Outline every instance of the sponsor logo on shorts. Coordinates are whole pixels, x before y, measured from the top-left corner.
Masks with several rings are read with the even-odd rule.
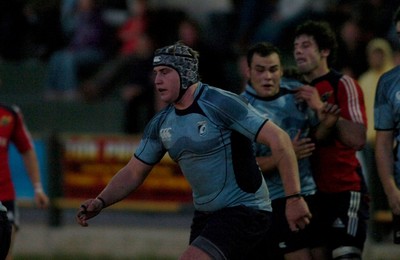
[[[341,219],[339,218],[338,218],[333,222],[332,227],[337,228],[344,228],[345,226]]]
[[[279,244],[279,248],[283,249],[287,247],[286,243],[284,242],[280,242]]]

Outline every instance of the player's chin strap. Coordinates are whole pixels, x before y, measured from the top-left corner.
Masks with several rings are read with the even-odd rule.
[[[188,89],[189,88],[180,88],[179,95],[175,101],[174,102],[174,103],[178,103],[182,98],[184,94],[185,94]]]

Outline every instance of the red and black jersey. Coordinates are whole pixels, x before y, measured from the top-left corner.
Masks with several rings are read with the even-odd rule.
[[[33,148],[32,139],[24,124],[23,117],[20,111],[17,107],[0,104],[0,200],[4,201],[9,200],[15,200],[15,190],[11,178],[11,174],[9,164],[9,145],[11,141],[21,154]]]
[[[314,173],[316,182],[319,190],[325,192],[360,191],[364,186],[363,178],[361,175],[360,164],[356,156],[356,150],[344,145],[335,135],[334,140],[330,140],[323,144],[318,145],[313,157]],[[364,100],[362,91],[358,83],[353,79],[348,76],[339,73],[335,71],[330,71],[329,73],[311,82],[311,84],[317,88],[322,100],[331,103],[336,104],[341,108],[340,116],[354,122],[366,125],[367,121]]]

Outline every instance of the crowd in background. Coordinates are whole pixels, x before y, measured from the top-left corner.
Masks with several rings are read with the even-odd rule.
[[[99,101],[117,91],[125,104],[127,118],[136,113],[144,114],[145,121],[163,106],[153,94],[150,62],[153,51],[157,48],[180,40],[200,52],[200,74],[203,80],[212,85],[238,93],[242,91],[247,80],[242,71],[243,55],[249,46],[260,41],[268,41],[282,49],[282,61],[287,70],[293,65],[292,54],[292,37],[296,25],[309,18],[327,20],[339,36],[339,48],[335,68],[357,79],[370,69],[367,45],[373,40],[380,39],[386,41],[393,57],[393,64],[400,63],[399,46],[391,20],[393,11],[397,5],[396,0],[327,0],[317,1],[303,0],[299,1],[275,0],[271,1],[253,0],[196,1],[117,0],[59,0],[55,1],[35,0],[17,0],[9,3],[2,3],[0,10],[0,60],[14,62],[33,58],[45,63],[47,67],[47,73],[43,87],[43,97],[48,100],[77,100],[81,102]],[[125,132],[141,132],[143,123],[138,122],[123,126]]]
[[[396,0],[275,0],[267,1],[257,0],[205,1],[107,0],[17,0],[0,4],[0,62],[18,62],[34,58],[46,65],[46,75],[43,82],[43,100],[50,102],[100,102],[114,93],[118,94],[125,107],[123,132],[128,133],[142,133],[147,122],[166,104],[154,93],[153,54],[156,49],[179,41],[200,53],[198,70],[202,81],[216,87],[237,93],[242,93],[251,80],[246,73],[246,53],[255,43],[268,42],[280,48],[285,77],[297,77],[293,57],[293,39],[298,25],[309,19],[327,21],[338,37],[338,52],[333,63],[326,68],[329,74],[332,68],[358,81],[362,90],[368,122],[367,142],[365,147],[352,150],[351,156],[357,152],[366,170],[366,177],[377,176],[374,163],[375,137],[373,111],[376,90],[380,77],[400,62],[400,47],[396,31],[392,23],[393,13],[399,5]],[[334,169],[325,165],[321,172]],[[348,131],[360,138],[355,132],[354,128]],[[310,85],[319,76],[309,80]],[[336,198],[326,197],[335,202]],[[332,185],[336,188],[344,185]],[[334,203],[325,203],[331,207]],[[43,192],[40,184],[39,193]],[[334,162],[330,156],[329,162]]]

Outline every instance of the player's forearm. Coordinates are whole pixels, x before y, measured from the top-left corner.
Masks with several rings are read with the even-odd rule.
[[[394,158],[392,150],[392,142],[389,140],[379,139],[379,132],[377,135],[376,151],[375,154],[376,162],[378,173],[380,179],[386,195],[389,196],[393,193],[398,189],[394,177]]]
[[[298,164],[297,160],[290,137],[283,131],[277,135],[276,142],[272,142],[271,148],[273,156],[276,161],[276,166],[280,174],[283,184],[286,196],[298,193],[301,191],[299,177],[298,168]]]
[[[40,174],[39,165],[36,154],[35,150],[32,149],[22,154],[23,161],[27,172],[31,181],[34,186],[41,184]]]
[[[297,160],[293,149],[286,148],[280,151],[282,152],[277,153],[278,158],[277,159],[277,167],[281,177],[285,192],[286,196],[296,194],[301,192],[299,177]]]
[[[131,159],[131,161],[125,166],[112,178],[104,190],[97,196],[104,200],[107,207],[123,199],[138,188],[141,185],[151,169],[151,166],[147,166],[135,159]]]

